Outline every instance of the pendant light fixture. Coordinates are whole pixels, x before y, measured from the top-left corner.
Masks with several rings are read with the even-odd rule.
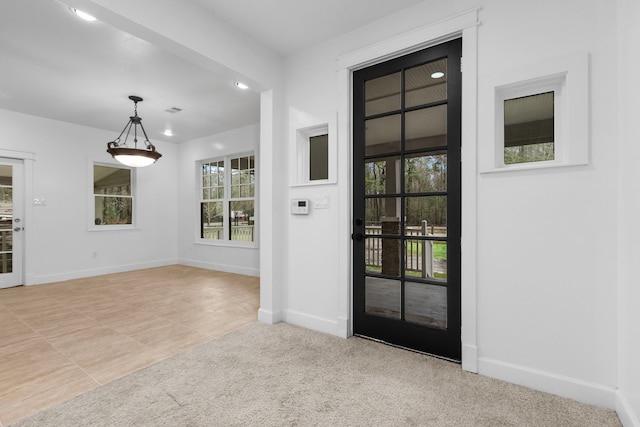
[[[127,166],[134,167],[142,167],[150,165],[154,163],[162,156],[148,139],[146,132],[137,113],[137,103],[144,100],[138,96],[132,95],[127,97],[134,102],[134,116],[130,116],[130,119],[120,134],[114,141],[108,142],[107,147],[107,151],[117,161]],[[144,148],[138,148],[137,145],[138,125],[144,136]],[[132,148],[127,146],[127,141],[131,132],[133,127],[133,137],[134,147]],[[121,139],[126,130],[126,135],[123,142]]]

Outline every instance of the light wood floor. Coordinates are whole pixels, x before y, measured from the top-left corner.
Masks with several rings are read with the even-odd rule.
[[[175,265],[170,266],[35,286],[0,289],[0,427],[102,385],[209,340],[257,319],[259,300],[259,278]]]

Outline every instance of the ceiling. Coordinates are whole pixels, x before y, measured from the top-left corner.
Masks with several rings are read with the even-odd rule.
[[[104,23],[82,21],[58,0],[2,0],[0,4],[0,108],[112,131],[117,136],[133,113],[133,104],[127,96],[138,95],[145,99],[138,106],[138,112],[151,141],[181,142],[259,122],[259,94],[251,89],[243,91],[234,86],[233,82],[150,43]],[[197,2],[212,13],[283,57],[350,31],[355,28],[422,1],[418,0],[328,0],[318,1],[304,0],[179,0]],[[172,129],[174,137],[163,136],[164,129]]]

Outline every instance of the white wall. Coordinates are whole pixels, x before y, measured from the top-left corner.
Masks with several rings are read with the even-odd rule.
[[[116,164],[106,152],[106,142],[114,138],[114,134],[105,131],[8,111],[0,109],[0,127],[3,131],[0,149],[35,153],[32,178],[32,198],[46,199],[46,206],[34,206],[30,207],[31,217],[25,217],[27,284],[35,284],[175,263],[177,258],[175,243],[177,214],[176,205],[177,185],[175,180],[177,148],[173,145],[157,142],[158,151],[164,155],[154,167],[137,169],[136,208],[137,228],[133,230],[111,231],[89,231],[89,220],[94,214],[88,210],[93,198],[89,193],[91,179],[90,166],[94,162]],[[25,200],[30,206],[34,200]]]
[[[258,160],[258,153],[260,129],[259,124],[250,126],[186,142],[179,145],[178,176],[178,256],[180,263],[212,269],[250,275],[259,276],[259,248],[234,247],[227,244],[204,244],[197,241],[199,229],[198,193],[200,189],[197,162],[209,159],[222,157],[226,155],[254,151]],[[258,193],[256,200],[259,218],[260,201]],[[261,220],[258,219],[258,228]]]
[[[618,400],[616,408],[625,425],[640,426],[640,311],[637,306],[640,301],[640,289],[636,267],[640,256],[640,228],[637,221],[640,216],[640,171],[638,164],[640,149],[638,142],[637,122],[640,115],[640,106],[637,99],[640,92],[640,83],[637,78],[640,73],[640,57],[637,50],[640,45],[640,29],[637,24],[640,19],[640,6],[636,0],[620,0],[618,14],[620,22],[618,28],[619,57],[618,86],[621,96],[619,106],[620,140],[619,167],[620,191],[620,223],[618,228],[619,242],[620,289],[619,294],[619,372],[618,376],[619,386]]]
[[[491,135],[493,100],[481,94],[494,73],[582,51],[591,53],[591,162],[588,166],[529,172],[477,176],[478,230],[463,230],[463,234],[477,231],[478,275],[477,325],[478,334],[479,372],[607,407],[613,407],[617,377],[616,338],[617,282],[616,219],[617,187],[616,175],[617,145],[615,71],[616,9],[598,0],[518,2],[483,0],[478,31],[478,145]],[[289,257],[283,263],[287,271],[283,303],[286,320],[334,334],[339,323],[337,307],[341,305],[337,268],[345,241],[333,232],[339,224],[351,223],[346,200],[337,198],[340,189],[348,192],[349,181],[343,178],[337,186],[288,188],[289,197],[331,197],[331,208],[303,218],[291,218],[288,225]],[[290,118],[301,114],[320,117],[336,113],[340,101],[336,58],[478,5],[470,0],[452,3],[430,1],[288,58],[286,75],[287,113]],[[348,176],[350,158],[339,158],[341,176]],[[350,142],[341,140],[340,147]]]

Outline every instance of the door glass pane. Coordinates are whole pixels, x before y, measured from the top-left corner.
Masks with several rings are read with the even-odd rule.
[[[401,313],[401,290],[400,281],[373,277],[365,277],[365,312],[385,317],[400,319]]]
[[[393,194],[400,193],[400,189],[399,174],[396,172],[399,167],[399,155],[392,157],[378,158],[365,162],[365,172],[364,176],[365,182],[365,194],[369,195],[386,194]]]
[[[399,214],[400,212],[400,198],[369,198],[365,200],[365,217],[366,233],[400,235],[400,230]],[[381,231],[375,232],[376,229]]]
[[[365,155],[368,156],[390,153],[395,153],[400,151],[401,129],[401,117],[399,114],[365,121]]]
[[[412,107],[442,101],[447,99],[447,62],[445,58],[437,61],[432,62],[406,70],[405,75],[405,107]]]
[[[241,241],[252,242],[254,239],[254,200],[245,200],[243,201],[231,201],[229,205],[230,217],[230,240],[235,241]]]
[[[399,239],[377,237],[373,236],[368,236],[365,240],[365,258],[366,264],[365,268],[367,273],[382,274],[396,277],[400,277],[401,271],[401,240]]]
[[[405,233],[409,233],[413,229],[426,229],[429,236],[446,237],[447,233],[447,196],[422,196],[418,197],[405,197],[405,208],[406,228]]]
[[[405,162],[405,192],[409,193],[447,191],[447,156],[446,151],[438,151],[425,154],[414,154],[406,157]]]
[[[365,82],[365,116],[369,116],[397,110],[399,110],[401,105],[401,72],[392,74],[370,80]]]
[[[424,283],[405,282],[405,320],[409,322],[421,324],[443,329],[447,329],[447,288],[443,286],[432,285]]]
[[[12,177],[12,165],[0,165],[0,274],[9,273],[13,272],[12,265],[13,229],[13,200]]]
[[[447,105],[439,105],[441,106],[426,108],[409,112],[405,116],[405,150],[414,150],[437,147],[446,147],[447,143]]]
[[[7,273],[11,273],[13,272],[12,267],[12,254],[13,253],[10,252],[6,253],[1,253],[0,256],[0,273],[4,274]]]
[[[223,208],[223,202],[207,202],[201,203],[201,232],[200,237],[204,239],[219,240],[224,239],[223,222],[224,215]]]
[[[405,275],[409,278],[414,277],[425,278],[445,282],[447,281],[447,245],[445,241],[439,241],[419,239],[407,239],[405,242]]]

